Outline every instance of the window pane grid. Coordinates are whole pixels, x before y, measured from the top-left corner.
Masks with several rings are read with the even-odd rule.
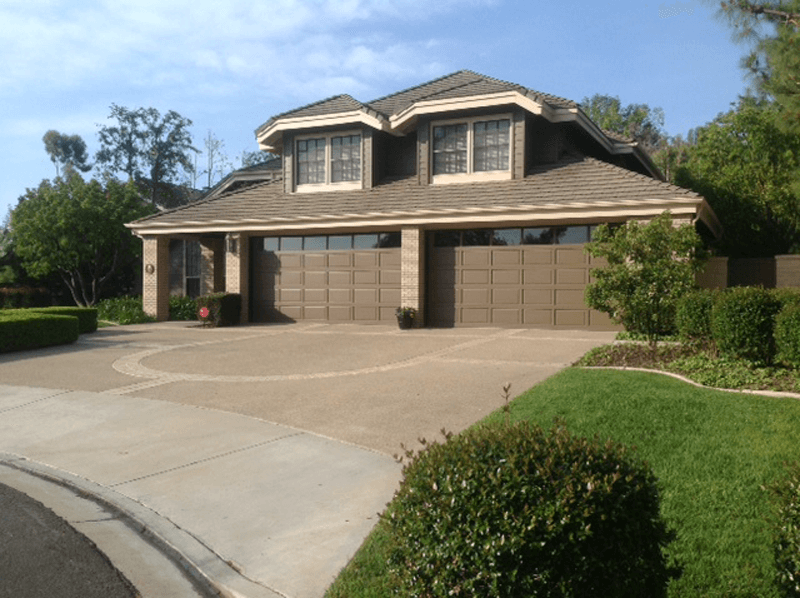
[[[298,141],[298,184],[314,184],[325,183],[325,138],[311,139]]]
[[[433,148],[434,162],[433,166],[434,174],[467,173],[467,124],[455,124],[434,127],[434,135]]]
[[[499,170],[508,170],[509,163],[510,121],[506,119],[494,121],[479,121],[474,124],[474,150],[473,167],[476,172]]]
[[[331,182],[354,181],[359,180],[361,171],[360,148],[360,135],[351,135],[347,136],[335,137],[331,139],[331,167],[332,171]]]

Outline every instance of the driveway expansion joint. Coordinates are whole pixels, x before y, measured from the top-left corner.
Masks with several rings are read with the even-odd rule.
[[[106,487],[113,488],[166,474],[186,469],[198,465],[226,458],[232,455],[238,454],[294,437],[306,434],[307,433],[299,431],[261,442],[235,449],[194,461],[155,472],[140,476],[127,480],[110,484]]]
[[[54,391],[54,393],[47,396],[10,407],[0,409],[0,413],[5,413],[16,410],[22,409],[32,405],[52,399],[56,397],[62,396],[68,394],[73,391],[65,390],[59,391]]]

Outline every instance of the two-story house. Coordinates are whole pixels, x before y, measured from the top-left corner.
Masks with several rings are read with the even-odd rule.
[[[144,299],[146,312],[165,320],[169,293],[188,289],[186,264],[192,261],[192,285],[197,292],[228,291],[243,295],[243,320],[258,322],[314,320],[332,322],[392,322],[397,306],[418,308],[421,322],[429,326],[474,325],[608,328],[607,316],[587,309],[583,298],[592,262],[582,249],[596,224],[648,219],[668,209],[676,220],[692,222],[718,236],[719,224],[703,197],[665,182],[648,156],[633,142],[600,130],[574,102],[468,71],[461,71],[364,104],[345,94],[276,115],[256,130],[258,146],[281,157],[267,164],[237,171],[200,201],[128,225],[144,242]],[[185,247],[200,247],[192,259]]]

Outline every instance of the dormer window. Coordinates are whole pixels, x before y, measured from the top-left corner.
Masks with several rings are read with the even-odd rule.
[[[343,135],[339,133],[298,139],[296,143],[296,177],[297,191],[301,192],[339,189],[354,189],[361,188],[361,135],[356,133]]]
[[[456,122],[434,123],[432,130],[432,168],[434,183],[443,182],[464,182],[476,180],[510,178],[511,130],[509,117],[490,120],[483,118],[474,118]]]

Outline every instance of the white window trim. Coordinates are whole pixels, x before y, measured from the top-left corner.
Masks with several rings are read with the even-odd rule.
[[[492,114],[488,115],[465,118],[457,118],[433,121],[430,125],[430,160],[429,160],[432,184],[465,183],[512,179],[514,138],[514,121],[511,114]],[[473,171],[474,165],[474,124],[477,122],[509,120],[509,163],[507,169],[490,171],[483,171],[477,172]],[[433,174],[434,166],[434,128],[440,126],[454,125],[455,124],[467,124],[467,173]]]
[[[295,137],[294,142],[294,155],[295,171],[293,176],[295,191],[299,193],[350,190],[362,189],[363,185],[364,151],[364,136],[362,130],[357,129],[304,135]],[[357,134],[360,138],[360,150],[361,176],[355,181],[332,182],[331,153],[332,138],[349,136]],[[302,184],[298,182],[298,142],[310,139],[325,139],[325,183],[308,183]]]

